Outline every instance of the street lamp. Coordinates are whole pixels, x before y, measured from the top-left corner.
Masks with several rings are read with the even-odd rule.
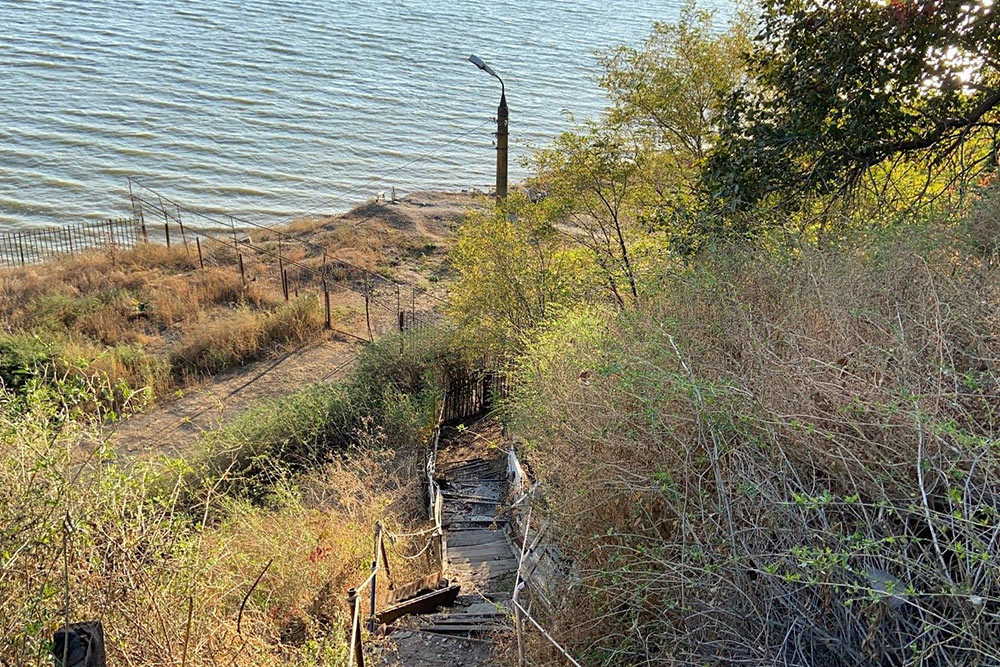
[[[494,77],[502,84],[501,97],[497,112],[497,156],[496,179],[496,193],[498,198],[504,198],[507,194],[508,148],[508,122],[509,114],[505,96],[505,85],[500,76],[487,64],[480,58],[474,55],[470,55],[468,60],[480,69]]]

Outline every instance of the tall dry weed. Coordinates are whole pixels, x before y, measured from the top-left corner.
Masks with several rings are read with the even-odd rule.
[[[527,441],[565,548],[582,578],[553,623],[578,652],[601,664],[994,664],[1000,661],[1000,579],[1000,455],[997,448],[1000,423],[1000,276],[995,262],[944,233],[910,230],[907,236],[848,251],[802,249],[783,258],[741,249],[704,258],[681,274],[669,278],[643,311],[616,318],[593,312],[569,312],[544,331],[517,368],[521,386],[513,403],[514,431]]]

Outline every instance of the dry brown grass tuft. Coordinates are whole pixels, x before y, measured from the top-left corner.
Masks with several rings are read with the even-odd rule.
[[[0,328],[0,376],[40,371],[45,381],[58,383],[62,373],[82,375],[88,384],[96,377],[112,387],[122,383],[135,390],[148,387],[132,384],[147,377],[156,397],[192,377],[218,372],[282,348],[316,339],[323,332],[315,297],[286,306],[275,286],[251,279],[245,284],[235,266],[199,266],[193,251],[142,243],[133,249],[113,249],[70,257],[48,264],[0,272]],[[33,336],[44,342],[44,368],[16,368],[21,358],[37,359]],[[226,248],[226,258],[232,262],[232,248]],[[174,367],[163,373],[169,363]]]
[[[223,317],[197,323],[187,330],[179,341],[171,350],[171,364],[179,375],[212,374],[247,362],[284,347],[300,345],[316,339],[323,334],[323,319],[318,300],[309,295],[282,306],[271,312],[254,310],[246,306],[238,308]]]
[[[1000,661],[995,610],[1000,608],[1000,457],[997,446],[1000,423],[1000,271],[995,256],[975,253],[942,232],[909,229],[906,238],[868,245],[858,251],[798,251],[793,259],[740,250],[704,259],[668,280],[641,313],[614,318],[602,313],[569,313],[543,334],[520,364],[514,431],[528,441],[567,554],[575,561],[583,580],[554,623],[558,633],[600,664],[993,664]]]

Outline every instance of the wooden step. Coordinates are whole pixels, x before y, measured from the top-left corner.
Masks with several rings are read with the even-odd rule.
[[[449,555],[464,558],[495,556],[513,557],[513,554],[508,543],[503,540],[477,545],[459,546],[449,543]]]
[[[468,624],[462,625],[456,624],[454,625],[435,625],[423,626],[421,630],[429,633],[445,635],[453,635],[474,636],[510,630],[508,626],[497,624]]]
[[[506,542],[505,537],[503,532],[499,530],[490,530],[479,528],[464,530],[456,528],[452,530],[447,531],[447,541],[449,548],[457,548],[473,546],[479,546],[496,542]]]

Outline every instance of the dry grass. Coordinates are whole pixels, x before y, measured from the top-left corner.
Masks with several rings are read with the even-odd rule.
[[[279,349],[298,346],[315,339],[323,329],[323,315],[317,299],[310,294],[270,312],[260,312],[244,306],[215,319],[201,322],[189,328],[170,352],[170,361],[176,375],[183,377],[211,374],[257,359]]]
[[[265,664],[338,665],[345,663],[346,589],[364,579],[374,545],[369,527],[379,520],[402,533],[412,517],[423,514],[412,466],[383,450],[357,450],[347,457],[272,490],[263,506],[225,497],[213,498],[211,510],[216,519],[205,526],[201,516],[177,510],[183,485],[168,483],[171,474],[144,468],[122,469],[101,461],[100,450],[82,470],[71,464],[66,450],[87,433],[65,431],[57,441],[37,422],[4,415],[0,416],[0,512],[0,538],[0,665],[40,664],[48,660],[46,640],[63,620],[102,619],[110,664],[175,665]],[[398,579],[420,574],[420,563],[393,562]]]
[[[139,402],[123,400],[130,391],[142,391],[145,402],[191,380],[260,358],[274,351],[314,340],[324,333],[315,297],[307,296],[286,305],[274,286],[253,280],[245,285],[235,266],[198,266],[197,257],[180,248],[141,244],[133,249],[112,249],[62,259],[57,262],[0,273],[0,378],[33,373],[51,383],[67,374],[91,386],[103,381],[115,410],[139,407]],[[30,368],[17,366],[29,358]]]
[[[996,610],[1000,608],[1000,457],[996,450],[1000,429],[1000,270],[996,256],[961,242],[961,230],[908,230],[895,240],[862,243],[858,250],[800,250],[785,258],[740,249],[705,258],[667,281],[642,312],[615,318],[599,311],[567,313],[543,333],[519,365],[514,432],[527,441],[566,551],[583,579],[552,623],[560,636],[594,664],[730,664],[831,665],[854,664],[996,664],[1000,659]]]

